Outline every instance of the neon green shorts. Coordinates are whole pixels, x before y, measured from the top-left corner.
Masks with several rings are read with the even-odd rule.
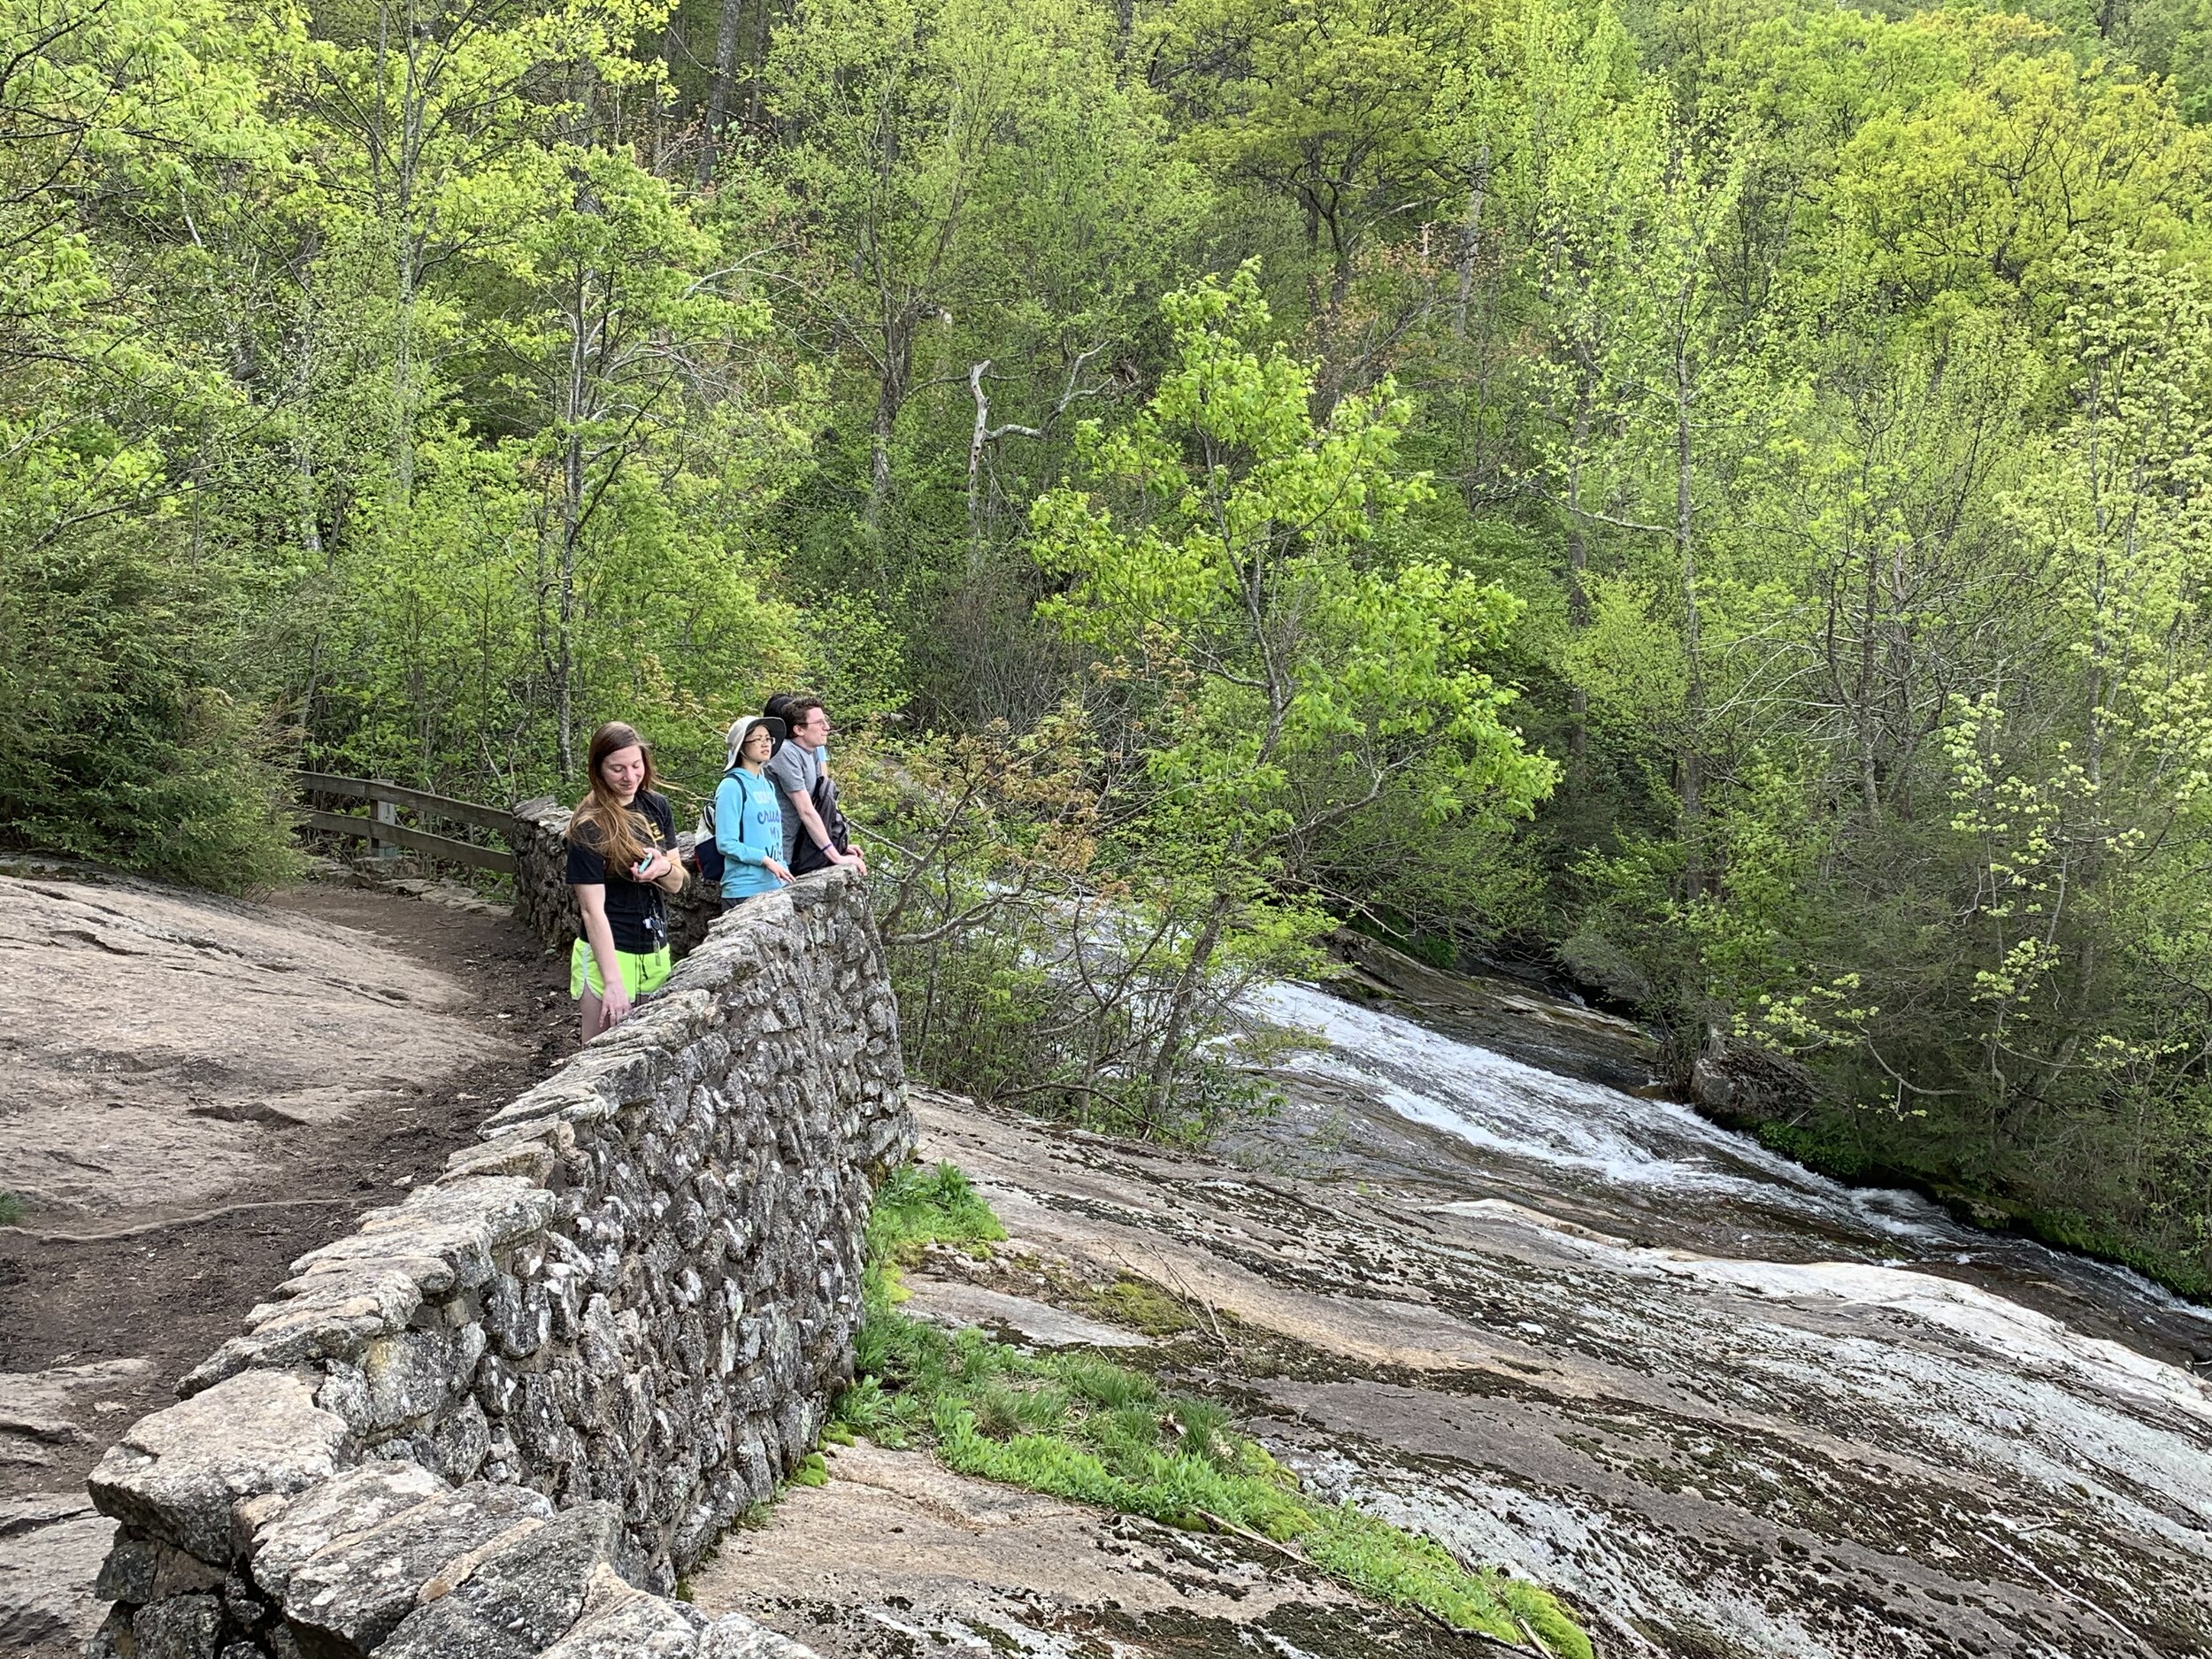
[[[672,971],[672,956],[666,947],[650,953],[616,952],[618,968],[626,989],[634,1000],[659,988]],[[588,941],[580,938],[574,942],[572,952],[571,997],[580,998],[588,986],[595,996],[603,996],[604,989],[598,964]]]

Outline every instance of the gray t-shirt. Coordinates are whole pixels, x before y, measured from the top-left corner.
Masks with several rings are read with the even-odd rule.
[[[775,786],[782,816],[784,861],[787,865],[803,827],[791,796],[795,795],[809,797],[819,772],[815,754],[795,741],[785,741],[765,764],[764,771]]]

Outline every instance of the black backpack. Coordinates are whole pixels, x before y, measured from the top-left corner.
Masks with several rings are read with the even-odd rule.
[[[703,803],[693,849],[693,861],[701,878],[719,887],[726,872],[727,861],[716,839],[715,795],[710,794]],[[721,774],[724,780],[740,769],[733,766]]]
[[[826,776],[818,776],[809,794],[836,851],[844,852],[849,849],[849,826],[838,805],[834,781]],[[833,867],[833,860],[815,844],[803,823],[788,865],[794,878]]]

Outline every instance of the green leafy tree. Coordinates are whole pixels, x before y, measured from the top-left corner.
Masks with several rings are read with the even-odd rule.
[[[1180,0],[1164,12],[1153,53],[1153,75],[1193,116],[1187,142],[1206,166],[1286,198],[1302,219],[1311,268],[1309,304],[1327,362],[1363,256],[1377,241],[1402,239],[1462,196],[1482,165],[1479,154],[1457,154],[1449,132],[1472,82],[1453,71],[1468,57],[1477,35],[1476,14],[1459,4],[1405,4],[1399,0],[1334,0],[1289,7],[1253,0]]]
[[[2169,91],[2119,62],[2078,63],[2055,31],[2015,17],[1938,13],[1903,27],[1928,32],[1962,65],[1959,79],[1878,115],[1855,130],[1839,155],[1834,204],[1852,237],[1846,269],[1861,262],[1917,305],[1978,299],[2001,304],[2054,294],[2053,263],[2123,232],[2156,244],[2185,245],[2196,238],[2212,182],[2212,140],[2178,120]]]
[[[1052,91],[1060,30],[1079,26],[1074,10],[1033,4],[1014,10],[958,0],[905,0],[887,6],[849,0],[806,0],[776,39],[770,70],[770,110],[787,134],[772,163],[817,256],[799,273],[808,310],[833,348],[863,364],[873,391],[864,524],[877,532],[894,487],[894,449],[901,417],[926,369],[925,331],[987,298],[988,283],[975,255],[979,223],[994,208],[992,184],[1020,164],[1018,134]]]
[[[1143,767],[1158,797],[1127,849],[1194,914],[1145,1085],[1148,1114],[1158,1117],[1190,1052],[1192,1015],[1217,953],[1287,944],[1303,926],[1270,895],[1296,872],[1302,847],[1321,830],[1375,805],[1394,779],[1425,768],[1428,817],[1526,813],[1551,785],[1551,763],[1528,752],[1502,716],[1513,696],[1480,667],[1516,608],[1509,595],[1432,562],[1386,558],[1377,544],[1429,488],[1425,478],[1397,476],[1393,460],[1409,410],[1391,388],[1340,402],[1324,425],[1311,417],[1312,373],[1269,337],[1272,321],[1250,270],[1167,299],[1178,358],[1141,416],[1117,433],[1088,426],[1084,449],[1099,488],[1053,491],[1035,509],[1036,556],[1067,583],[1044,610],[1076,638],[1101,651],[1100,675],[1126,695]]]
[[[1058,701],[1065,665],[1029,621],[1036,586],[1015,544],[1037,488],[1064,465],[1072,419],[1125,386],[1132,348],[1202,218],[1204,196],[1189,164],[1169,152],[1157,99],[1116,73],[1112,9],[1094,0],[1027,0],[1011,8],[946,0],[889,10],[826,0],[801,7],[779,37],[767,73],[780,141],[761,157],[768,214],[797,244],[776,274],[777,301],[812,351],[833,366],[844,415],[806,498],[793,503],[794,579],[866,630],[900,641],[921,708],[959,720],[1007,718],[1025,726]]]
[[[487,371],[518,396],[517,414],[535,429],[522,465],[535,493],[534,579],[559,764],[565,776],[575,772],[583,629],[595,624],[603,708],[611,658],[652,650],[667,632],[643,624],[654,607],[673,603],[676,616],[703,624],[698,634],[771,660],[783,642],[710,517],[675,511],[767,483],[806,436],[792,410],[754,408],[747,396],[749,348],[769,322],[766,303],[741,291],[737,262],[687,211],[673,189],[620,150],[557,147],[543,153],[560,198],[530,215],[489,278],[506,303],[485,335]],[[713,648],[692,652],[680,672],[709,698],[736,665]],[[647,689],[631,675],[615,680],[633,699]]]
[[[227,468],[249,448],[253,415],[219,355],[211,360],[146,279],[191,273],[194,255],[137,266],[101,226],[112,218],[189,235],[189,201],[226,179],[265,179],[281,167],[281,142],[257,104],[261,75],[298,27],[282,13],[260,28],[239,26],[220,6],[76,5],[65,0],[9,0],[0,16],[0,835],[222,887],[249,887],[285,868],[258,712],[222,684],[254,572],[226,534],[218,495]]]

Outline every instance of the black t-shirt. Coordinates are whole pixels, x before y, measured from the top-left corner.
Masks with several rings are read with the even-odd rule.
[[[604,905],[616,949],[629,953],[651,953],[667,943],[664,892],[655,885],[635,881],[627,870],[610,871],[602,854],[586,842],[596,835],[592,826],[585,826],[580,841],[574,833],[568,841],[566,879],[569,885],[595,884],[605,886]],[[675,847],[672,809],[665,797],[652,791],[641,791],[632,803],[633,815],[641,818],[653,843],[666,850]]]

